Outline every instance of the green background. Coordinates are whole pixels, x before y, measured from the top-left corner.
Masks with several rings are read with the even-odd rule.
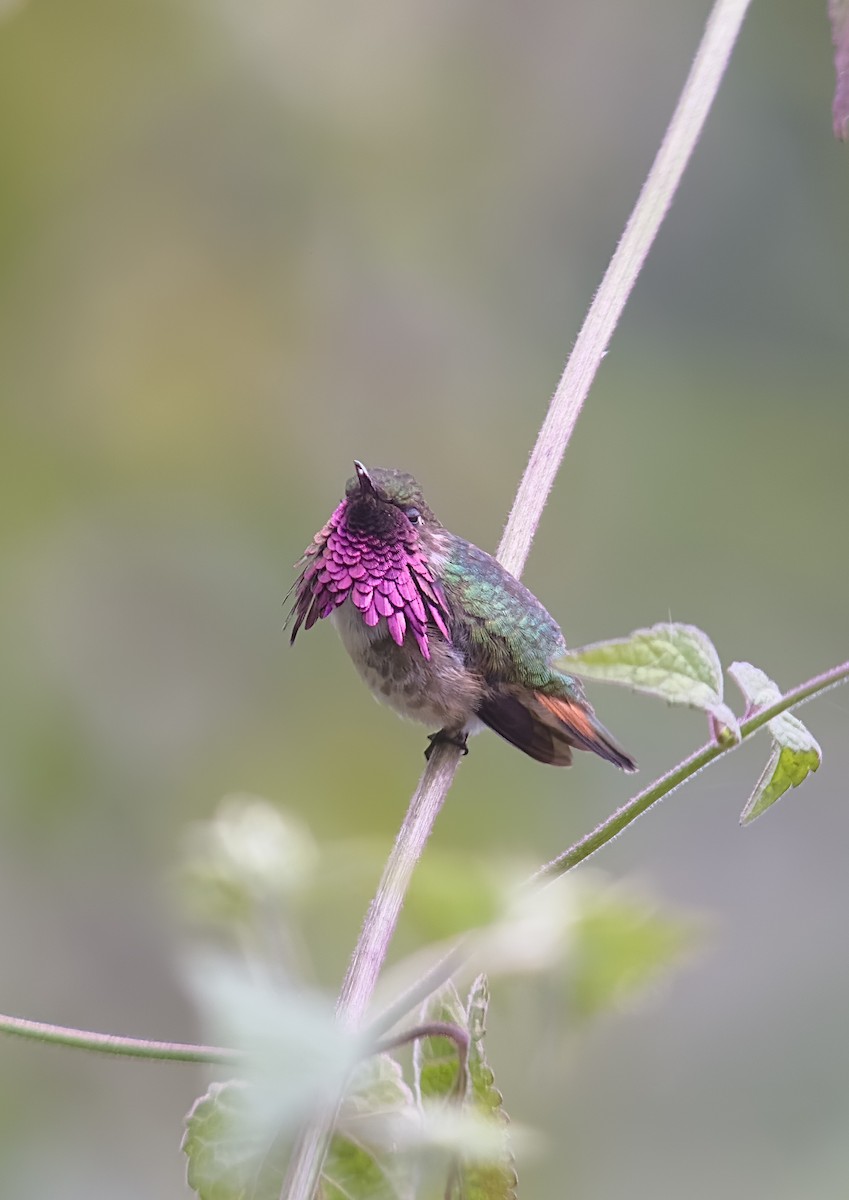
[[[188,936],[171,887],[182,832],[229,791],[255,791],[300,814],[321,839],[393,836],[420,768],[424,732],[371,703],[326,624],[289,646],[280,624],[293,561],[338,500],[354,459],[414,471],[446,525],[492,550],[566,354],[662,135],[708,10],[708,4],[409,0],[342,5],[306,0],[33,0],[0,7],[0,1009],[38,1019],[149,1037],[191,1039],[199,1032],[179,974]],[[832,68],[825,5],[755,4],[720,99],[579,423],[525,574],[575,646],[671,617],[705,627],[724,659],[749,658],[787,687],[847,657],[849,374],[849,157],[831,137]],[[576,1027],[557,992],[530,984],[495,987],[489,1054],[512,1116],[546,1134],[551,1153],[520,1169],[527,1197],[834,1197],[849,1191],[848,695],[836,691],[804,711],[826,757],[818,777],[747,831],[736,820],[768,750],[764,740],[705,773],[606,850],[596,865],[712,920],[709,948],[637,1009]],[[0,1193],[8,1197],[184,1198],[180,1119],[207,1077],[190,1067],[123,1063],[10,1041],[0,1042]],[[568,774],[543,768],[486,734],[475,741],[434,836],[443,850],[519,855],[530,867],[564,848],[630,795],[631,781],[584,756]],[[613,689],[593,688],[596,705],[650,780],[705,739],[704,720]],[[317,978],[336,987],[374,879],[332,899],[314,935]],[[409,921],[399,944],[413,947],[423,932]]]

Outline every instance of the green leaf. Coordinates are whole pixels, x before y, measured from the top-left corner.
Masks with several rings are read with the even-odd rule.
[[[508,1116],[503,1107],[503,1096],[494,1083],[494,1076],[485,1055],[484,1040],[489,999],[488,981],[482,973],[473,982],[467,1002],[467,1016],[470,1041],[468,1066],[472,1101],[479,1112],[488,1116],[503,1129],[503,1144],[498,1158],[491,1163],[469,1164],[461,1168],[465,1190],[460,1193],[465,1200],[515,1200],[518,1181],[507,1134]]]
[[[773,704],[781,698],[781,692],[777,685],[759,668],[745,661],[735,661],[728,667],[728,673],[740,689],[747,703],[746,715]]]
[[[821,760],[821,752],[814,742],[815,749],[801,752],[783,748],[775,742],[769,759],[740,817],[741,824],[749,824],[762,814],[788,790],[801,784],[809,773],[817,770]]]
[[[458,1088],[459,1057],[455,1041],[444,1037],[418,1038],[414,1050],[416,1086],[421,1106],[420,1147],[424,1150],[448,1152],[449,1158],[442,1168],[448,1171],[450,1184],[444,1195],[461,1200],[515,1200],[516,1176],[506,1130],[507,1118],[483,1049],[488,994],[485,976],[477,977],[465,1008],[450,980],[427,1000],[420,1011],[421,1024],[450,1023],[469,1035],[468,1084],[464,1095]]]
[[[248,1095],[249,1085],[241,1081],[211,1084],[209,1090],[196,1101],[186,1119],[186,1130],[180,1147],[188,1157],[187,1182],[202,1200],[278,1200],[285,1168],[285,1146],[274,1153],[273,1141],[250,1120],[254,1107]]]
[[[486,975],[480,973],[472,984],[467,1002],[466,1016],[470,1041],[468,1066],[470,1078],[471,1095],[476,1105],[484,1112],[504,1114],[502,1108],[503,1097],[494,1084],[494,1077],[486,1059],[483,1041],[486,1031],[486,1024],[489,1002],[489,987]]]
[[[413,1059],[416,1092],[420,1101],[433,1100],[445,1100],[458,1095],[458,1074],[460,1066],[457,1043],[450,1038],[442,1036],[417,1038],[414,1046]],[[420,1009],[420,1024],[444,1023],[456,1026],[465,1033],[467,1029],[467,1016],[454,984],[450,980],[426,1000]]]
[[[399,1065],[387,1055],[378,1055],[358,1065],[353,1073],[321,1175],[320,1200],[414,1200],[413,1161],[410,1154],[395,1152],[402,1122],[418,1133],[418,1119],[412,1093],[404,1082]],[[293,1138],[276,1136],[255,1119],[257,1104],[254,1085],[239,1081],[212,1084],[208,1092],[197,1101],[188,1116],[182,1147],[188,1158],[187,1181],[202,1200],[279,1200]]]
[[[409,1156],[397,1151],[400,1128],[414,1125],[416,1120],[414,1097],[403,1078],[399,1064],[386,1053],[372,1057],[358,1066],[340,1111],[336,1134],[333,1138],[322,1170],[320,1193],[321,1200],[413,1200],[415,1193],[414,1165]]]
[[[749,824],[771,807],[786,791],[801,784],[810,773],[817,770],[822,760],[822,753],[819,745],[805,725],[790,712],[783,712],[767,723],[773,741],[770,757],[744,808],[740,819],[742,824]],[[739,686],[747,702],[747,716],[777,702],[782,694],[779,688],[763,671],[747,662],[735,662],[729,668],[729,674]]]
[[[546,970],[562,962],[567,946],[572,918],[568,907],[552,887],[529,889],[517,882],[527,876],[527,864],[502,862],[500,866],[502,899],[498,913],[492,923],[471,930],[464,939],[465,956],[471,963],[471,974],[485,969],[490,976],[534,973]],[[374,1007],[378,1010],[394,1006],[426,974],[430,972],[445,955],[454,953],[454,945],[450,940],[425,946],[390,965],[381,978]]]
[[[417,1123],[412,1123],[404,1129],[407,1136],[398,1138],[398,1144],[408,1148],[422,1165],[438,1163],[441,1167],[450,1166],[453,1175],[462,1179],[469,1167],[499,1162],[504,1155],[505,1131],[496,1121],[483,1115],[470,1105],[454,1106],[438,1102],[426,1102],[421,1109]],[[519,1142],[523,1149],[535,1149],[535,1139],[525,1131],[518,1130]]]
[[[695,626],[676,623],[662,623],[634,632],[627,638],[598,643],[569,652],[555,663],[558,669],[586,678],[621,684],[674,703],[701,709],[713,715],[720,727],[731,731],[739,741],[739,730],[733,713],[723,702],[723,681],[721,663],[711,640]]]
[[[573,1005],[580,1016],[589,1017],[626,1002],[658,980],[682,960],[698,940],[699,925],[691,918],[661,912],[656,904],[630,889],[597,882],[586,876],[580,882],[585,894],[580,902],[572,956],[569,963],[570,989]]]

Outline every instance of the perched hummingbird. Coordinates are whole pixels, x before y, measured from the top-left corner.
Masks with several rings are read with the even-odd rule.
[[[628,772],[637,767],[597,719],[579,681],[552,665],[567,649],[560,628],[534,595],[487,553],[445,529],[428,506],[415,478],[396,469],[368,468],[356,460],[356,475],[346,484],[345,497],[305,551],[287,624],[293,618],[292,643],[302,625],[308,630],[318,619],[331,616],[359,673],[376,696],[404,716],[439,728],[430,741],[447,740],[466,749],[466,737],[482,723],[536,760],[559,766],[570,765],[573,749],[590,750]]]

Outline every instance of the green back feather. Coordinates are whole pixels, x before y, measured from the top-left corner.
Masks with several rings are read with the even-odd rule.
[[[450,555],[441,574],[448,596],[474,659],[488,677],[507,683],[515,683],[549,693],[577,698],[583,695],[580,684],[574,679],[551,668],[551,661],[565,652],[566,644],[559,626],[535,596],[490,555],[462,539],[454,537]]]

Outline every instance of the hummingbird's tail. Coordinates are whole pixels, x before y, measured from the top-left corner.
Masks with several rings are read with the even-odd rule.
[[[634,760],[618,746],[610,733],[598,720],[588,702],[526,689],[504,686],[490,692],[477,711],[479,718],[501,736],[536,760],[553,765],[566,766],[572,762],[572,748],[591,751],[625,771],[632,772],[637,769]]]

